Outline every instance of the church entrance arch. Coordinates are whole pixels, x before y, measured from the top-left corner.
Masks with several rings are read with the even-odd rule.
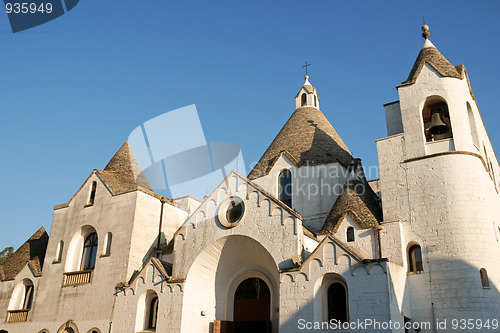
[[[271,332],[271,293],[269,287],[265,281],[256,277],[248,278],[241,282],[237,288],[234,297],[234,314],[235,332],[238,333],[265,332]]]

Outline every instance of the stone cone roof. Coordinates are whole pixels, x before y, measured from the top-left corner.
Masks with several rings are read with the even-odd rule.
[[[419,75],[425,64],[425,63],[429,63],[436,71],[444,77],[449,77],[461,79],[463,78],[464,70],[464,65],[454,66],[441,54],[437,48],[433,46],[427,47],[424,46],[421,50],[407,79],[407,80],[402,83],[401,86],[405,85],[409,85],[415,83]]]
[[[346,215],[350,214],[362,228],[369,228],[377,226],[382,219],[382,210],[378,200],[369,185],[358,179],[352,179],[344,184],[343,191],[337,198],[330,212],[329,213],[321,230],[318,234],[320,235],[337,232],[341,222]]]
[[[11,257],[6,260],[3,265],[0,266],[0,276],[2,281],[14,280],[17,275],[22,271],[24,267],[28,264],[32,270],[35,276],[41,276],[47,246],[49,237],[43,226],[39,230],[32,235],[26,242],[13,253]]]
[[[109,187],[114,194],[123,193],[136,190],[140,187],[146,189],[151,190],[151,187],[143,173],[141,168],[127,140],[112,158],[103,170],[95,170],[98,174]]]
[[[338,162],[347,167],[354,158],[336,131],[320,110],[313,107],[301,107],[296,110],[285,124],[249,175],[248,178],[252,180],[267,175],[277,159],[282,153],[286,153],[298,166],[327,164],[334,162]]]

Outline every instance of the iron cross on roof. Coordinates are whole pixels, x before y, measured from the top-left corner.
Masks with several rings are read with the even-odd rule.
[[[305,64],[306,63],[304,66],[301,67],[305,67],[306,73],[306,75],[308,75],[307,70],[309,69],[307,67],[311,65],[310,63],[309,65],[306,58]]]

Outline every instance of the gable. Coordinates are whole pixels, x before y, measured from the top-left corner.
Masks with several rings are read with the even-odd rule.
[[[144,284],[147,281],[151,281],[152,284],[159,280],[169,280],[171,275],[171,265],[154,257],[150,257],[142,267],[133,274],[130,278],[128,282],[121,282],[116,286],[119,288],[133,288],[140,279]]]
[[[296,161],[287,151],[280,153],[274,161],[267,175],[256,179],[253,182],[261,187],[268,192],[278,197],[278,179],[280,174],[282,170],[286,169],[293,170],[296,166]]]
[[[378,198],[369,185],[358,179],[351,179],[344,184],[343,191],[337,198],[329,213],[319,234],[324,235],[331,233],[336,233],[342,221],[348,214],[355,219],[360,227],[366,229],[373,227],[377,227],[382,219],[382,212]]]
[[[226,178],[206,199],[175,234],[174,243],[174,275],[176,279],[185,278],[196,257],[212,244],[222,238],[235,235],[242,236],[247,236],[258,243],[269,252],[277,264],[283,266],[293,265],[292,256],[300,254],[303,235],[302,218],[297,212],[291,209],[255,183],[249,181],[234,170]],[[226,214],[231,199],[243,204],[243,212],[241,218],[233,224],[228,223]]]
[[[76,192],[70,199],[67,203],[65,203],[54,206],[54,210],[56,210],[69,207],[71,205],[69,204],[78,205],[82,207],[86,206],[89,202],[90,195],[92,184],[95,181],[97,184],[95,202],[99,202],[100,197],[104,196],[107,197],[111,197],[113,194],[110,188],[97,173],[95,169],[88,177]]]

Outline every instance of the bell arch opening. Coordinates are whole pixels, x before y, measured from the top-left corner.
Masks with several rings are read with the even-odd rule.
[[[423,127],[426,142],[430,142],[454,138],[453,137],[452,129],[450,115],[447,102],[441,96],[429,96],[426,100],[422,111]]]

